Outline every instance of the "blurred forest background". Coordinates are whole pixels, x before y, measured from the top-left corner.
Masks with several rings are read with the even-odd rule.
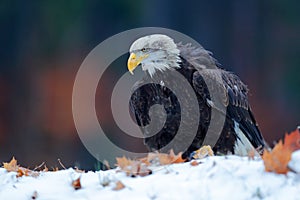
[[[7,161],[14,155],[23,165],[32,167],[46,161],[47,166],[58,166],[57,157],[67,166],[77,166],[87,169],[94,169],[97,162],[87,151],[77,135],[72,118],[72,87],[77,70],[87,54],[97,45],[108,37],[125,30],[138,27],[151,26],[170,28],[181,32],[195,39],[207,49],[213,52],[215,57],[225,68],[238,74],[251,90],[250,101],[260,127],[266,140],[271,144],[286,132],[295,129],[300,120],[300,28],[300,1],[262,0],[250,0],[246,1],[234,0],[221,1],[215,0],[207,1],[153,0],[149,1],[113,0],[87,1],[83,0],[63,1],[44,0],[40,1],[2,0],[0,4],[0,95],[0,163]],[[126,62],[118,68],[126,68]]]

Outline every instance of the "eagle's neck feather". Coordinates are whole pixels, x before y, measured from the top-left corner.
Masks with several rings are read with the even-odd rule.
[[[154,74],[158,72],[163,72],[170,69],[176,69],[180,68],[181,59],[180,59],[179,55],[173,54],[172,55],[168,55],[160,59],[142,64],[142,68],[143,70],[148,72],[151,77],[153,77]]]

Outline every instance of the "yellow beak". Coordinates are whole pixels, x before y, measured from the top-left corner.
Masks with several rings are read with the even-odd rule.
[[[134,69],[141,63],[143,59],[147,58],[148,56],[147,54],[143,55],[142,55],[139,57],[137,57],[135,53],[131,53],[127,63],[127,66],[130,73],[133,74]]]

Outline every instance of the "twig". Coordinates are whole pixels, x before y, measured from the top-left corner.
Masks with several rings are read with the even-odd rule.
[[[32,170],[34,171],[40,168],[45,165],[45,162],[43,162],[38,166],[37,166]]]
[[[58,161],[59,163],[63,169],[67,169],[66,168],[63,164],[59,158]]]

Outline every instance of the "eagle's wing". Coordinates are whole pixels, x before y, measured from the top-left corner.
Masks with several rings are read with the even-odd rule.
[[[247,97],[248,90],[246,86],[239,78],[239,77],[232,73],[222,70],[223,83],[226,89],[228,94],[229,102],[227,110],[227,116],[237,122],[239,127],[255,148],[260,147],[260,148],[264,147],[264,140],[259,130],[255,119],[248,101],[248,95]]]
[[[203,97],[212,109],[216,109],[221,112],[226,111],[223,113],[226,117],[227,123],[231,125],[236,135],[236,138],[241,140],[243,144],[241,136],[237,132],[237,128],[243,133],[253,146],[255,148],[264,147],[264,141],[258,127],[250,107],[247,96],[248,90],[245,84],[234,74],[221,69],[217,67],[214,69],[200,69],[195,72],[193,76],[193,84],[195,91]],[[208,88],[209,92],[206,91],[202,88]],[[214,99],[212,99],[212,92],[214,95]],[[207,87],[203,86],[204,82]],[[223,105],[226,109],[222,109]]]
[[[203,101],[207,103],[208,106],[226,116],[226,120],[225,124],[229,127],[224,127],[222,133],[225,139],[223,142],[228,144],[221,144],[224,146],[228,145],[228,149],[232,151],[234,149],[229,149],[232,145],[232,141],[239,137],[237,132],[235,137],[225,132],[231,132],[235,133],[239,129],[246,137],[255,148],[260,147],[264,147],[264,141],[258,128],[249,104],[247,94],[248,90],[245,84],[234,74],[221,69],[217,60],[212,57],[212,53],[206,50],[202,47],[196,47],[190,44],[183,44],[179,43],[177,45],[180,50],[180,54],[184,61],[184,65],[188,66],[188,68],[195,68],[196,70],[193,75],[192,82],[194,88],[198,95],[203,98],[198,101]],[[212,100],[212,92],[214,98]]]

